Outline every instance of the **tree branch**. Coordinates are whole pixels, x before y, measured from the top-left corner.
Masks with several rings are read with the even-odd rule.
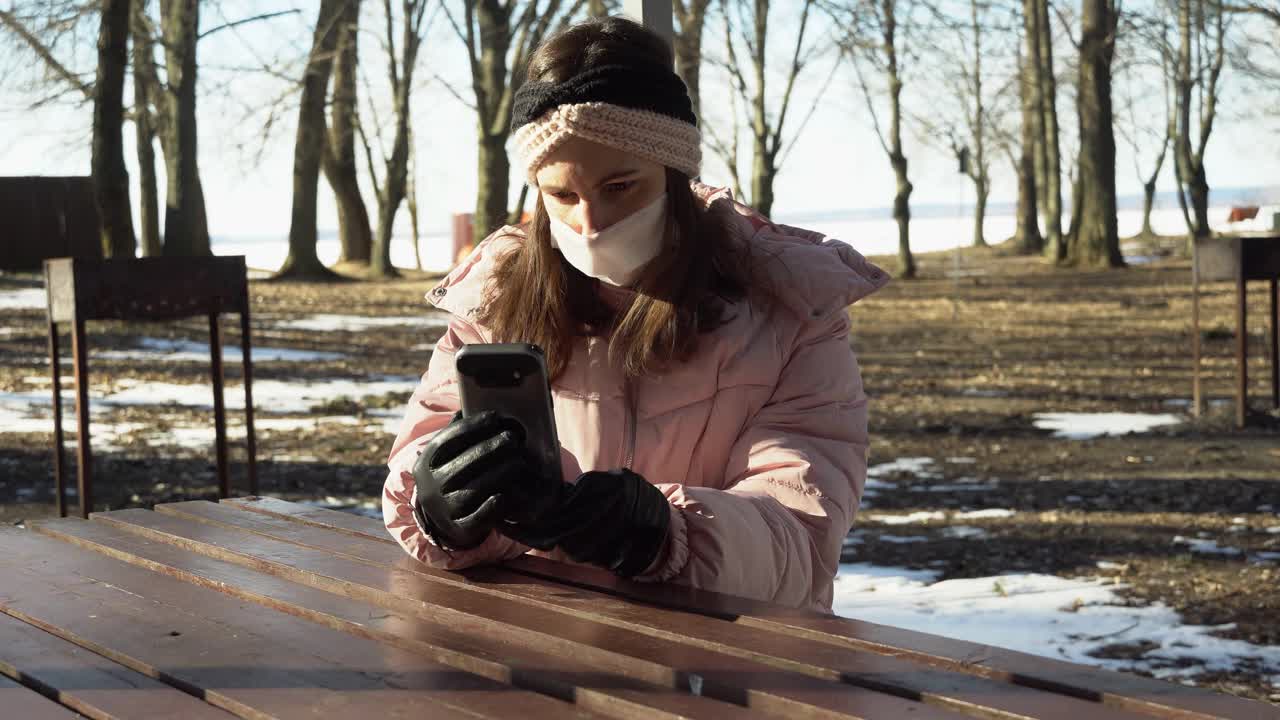
[[[0,24],[7,26],[27,44],[46,64],[53,72],[67,82],[75,89],[79,91],[85,100],[92,100],[93,92],[92,86],[84,82],[75,74],[62,65],[48,48],[32,33],[26,27],[11,11],[0,10]]]
[[[201,40],[220,31],[259,21],[287,15],[300,14],[302,10],[296,9],[263,14],[223,24],[201,33],[197,36],[197,40]],[[132,0],[136,2],[140,0]]]
[[[779,151],[782,141],[782,133],[796,78],[807,62],[801,60],[801,54],[810,11],[814,0],[804,0],[804,7],[787,82],[782,99],[777,121],[773,129],[772,137],[769,144],[769,152],[775,156]]]
[[[816,111],[832,81],[840,64],[840,56],[838,55],[821,89],[814,99],[807,113],[785,149],[781,154],[777,162],[778,167],[785,165],[785,161],[803,134],[805,128]],[[884,144],[882,140],[882,148]]]

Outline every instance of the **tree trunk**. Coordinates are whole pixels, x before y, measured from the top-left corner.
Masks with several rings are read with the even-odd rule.
[[[160,103],[156,93],[155,45],[152,39],[151,17],[147,17],[147,4],[142,0],[133,0],[132,11],[133,61],[133,125],[137,130],[138,162],[138,187],[141,223],[142,258],[155,258],[160,255],[160,200],[156,192],[156,132],[155,121],[158,108],[151,107]]]
[[[505,147],[510,122],[503,99],[514,93],[515,89],[507,84],[518,85],[523,78],[508,76],[507,59],[512,33],[509,17],[496,0],[470,0],[475,2],[475,11],[483,46],[479,61],[479,77],[474,79],[477,88],[478,130],[478,183],[476,205],[473,216],[473,244],[477,245],[490,234],[504,224],[508,214],[508,201],[510,166]]]
[[[973,247],[987,247],[984,229],[985,223],[985,215],[989,192],[989,183],[984,177],[980,176],[973,179],[974,183],[976,196],[974,216]]]
[[[1196,163],[1187,186],[1196,235],[1198,237],[1207,237],[1210,233],[1208,217],[1208,209],[1210,190],[1208,185],[1204,166],[1202,162]]]
[[[1077,165],[1080,201],[1073,209],[1075,230],[1070,242],[1070,260],[1074,265],[1089,267],[1123,267],[1124,262],[1120,252],[1116,218],[1115,153],[1111,91],[1111,69],[1114,46],[1115,12],[1107,0],[1084,0],[1082,14],[1077,111],[1080,143]]]
[[[516,205],[512,209],[507,219],[506,224],[516,226],[523,224],[524,209],[527,203],[529,191],[529,186],[526,184],[522,186]]]
[[[675,32],[674,45],[676,72],[686,84],[695,116],[701,119],[700,106],[700,76],[702,35],[705,22],[705,15],[710,0],[689,0],[688,7],[684,6],[683,0],[673,0],[675,19],[679,21]]]
[[[1143,190],[1144,195],[1142,236],[1149,237],[1157,236],[1151,225],[1151,215],[1153,208],[1157,182],[1166,157],[1171,138],[1175,135],[1176,113],[1170,112],[1166,132],[1160,152],[1156,159],[1154,167],[1150,175],[1144,182]]]
[[[608,13],[608,9],[603,0],[588,0],[588,15],[592,18],[600,18],[607,17]]]
[[[894,216],[898,230],[898,260],[899,276],[903,278],[915,278],[917,271],[913,254],[910,247],[910,217],[909,198],[913,188],[907,177],[906,157],[902,157],[901,169],[895,162],[896,190],[894,200]]]
[[[211,254],[197,162],[197,137],[196,94],[198,6],[197,0],[161,0],[162,22],[167,72],[164,133],[169,137],[164,144],[167,180],[167,193],[163,253],[168,256],[205,256]]]
[[[1216,112],[1218,76],[1223,60],[1221,8],[1217,10],[1219,16],[1213,19],[1215,36],[1200,38],[1201,33],[1208,34],[1210,20],[1205,17],[1203,0],[1180,0],[1178,10],[1179,53],[1176,71],[1177,104],[1176,109],[1175,165],[1179,182],[1179,198],[1188,221],[1189,244],[1210,234],[1208,215],[1209,190],[1204,164],[1204,155]],[[1193,101],[1198,103],[1199,135],[1197,149],[1192,148],[1191,127]],[[1215,58],[1206,61],[1205,55],[1214,50],[1212,43],[1217,44]],[[1199,60],[1193,70],[1192,59],[1193,48]],[[1198,3],[1193,17],[1192,2]]]
[[[154,65],[154,48],[151,35],[152,29],[146,14],[146,3],[141,0],[134,0],[132,4],[132,21],[131,30],[134,48],[134,88],[136,141],[138,158],[140,193],[140,229],[141,253],[142,257],[155,257],[161,254],[156,166],[154,145],[156,132],[153,120],[152,89],[156,87]]]
[[[1031,0],[1023,0],[1023,17],[1025,50],[1018,54],[1020,106],[1021,110],[1020,151],[1017,161],[1018,194],[1017,199],[1015,241],[1018,251],[1023,254],[1037,254],[1043,252],[1044,242],[1038,223],[1038,185],[1037,157],[1042,153],[1043,145],[1037,142],[1039,114],[1037,110],[1040,102],[1037,92],[1035,59],[1038,55],[1038,46],[1034,33],[1035,29],[1034,16],[1029,7]]]
[[[415,258],[416,269],[421,272],[423,268],[420,243],[417,183],[416,145],[411,131],[409,143],[409,157],[407,177],[406,203],[410,218],[411,240]]]
[[[765,217],[771,217],[774,194],[773,185],[777,172],[772,155],[768,149],[767,138],[757,135],[755,143],[752,182],[752,206]]]
[[[331,279],[337,277],[321,263],[317,255],[317,197],[321,159],[326,141],[324,113],[327,87],[332,69],[334,52],[337,46],[340,4],[345,0],[322,0],[308,63],[304,73],[295,144],[291,219],[288,255],[276,278]]]
[[[479,181],[476,211],[473,222],[473,243],[477,245],[505,223],[508,218],[508,205],[510,164],[505,149],[505,137],[491,134],[486,134],[481,137],[478,147],[478,173]]]
[[[1036,190],[1037,212],[1043,211],[1047,206],[1047,150],[1045,142],[1046,137],[1043,125],[1043,81],[1040,60],[1039,0],[1022,0],[1024,30],[1026,42],[1026,57],[1024,61],[1024,68],[1031,98],[1028,99],[1032,115],[1031,125],[1033,134],[1035,185]]]
[[[387,164],[387,170],[379,203],[378,222],[374,243],[371,271],[373,275],[380,277],[391,277],[397,275],[391,260],[390,249],[395,217],[406,195],[409,134],[409,81],[407,77],[402,80],[402,87],[396,102],[397,125],[391,157]]]
[[[1052,46],[1052,29],[1049,18],[1048,0],[1036,0],[1037,12],[1036,30],[1038,38],[1041,111],[1041,126],[1045,156],[1045,188],[1044,199],[1046,255],[1051,261],[1058,262],[1064,259],[1066,250],[1062,232],[1061,175],[1058,120],[1056,109],[1056,80],[1054,74]]]
[[[359,0],[345,0],[339,20],[337,54],[333,67],[333,80],[331,124],[322,159],[322,168],[335,196],[338,214],[340,249],[339,264],[369,264],[372,251],[372,236],[369,214],[359,188],[356,155],[357,93]]]
[[[1141,235],[1148,237],[1154,237],[1155,233],[1151,224],[1151,217],[1156,189],[1156,181],[1153,179],[1144,183],[1143,190],[1143,221]]]
[[[128,44],[130,17],[130,0],[103,0],[101,7],[96,80],[93,93],[93,132],[91,162],[95,201],[100,219],[100,234],[104,258],[131,258],[135,256],[136,246],[129,195],[129,179],[123,153],[123,85],[128,63]]]

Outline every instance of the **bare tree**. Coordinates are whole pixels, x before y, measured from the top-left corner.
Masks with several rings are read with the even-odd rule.
[[[771,0],[722,0],[725,21],[728,26],[726,49],[727,60],[722,64],[731,75],[733,88],[748,109],[750,134],[753,142],[753,160],[750,203],[765,216],[771,214],[774,197],[774,183],[783,161],[798,134],[786,135],[786,121],[797,79],[812,60],[821,55],[821,48],[805,42],[809,18],[816,0],[802,0],[798,29],[795,33],[795,42],[785,74],[786,79],[783,91],[774,108],[769,107],[768,98],[778,96],[768,89],[768,37]],[[739,62],[736,47],[740,42],[747,54],[751,79],[750,83]],[[829,83],[835,69],[834,64],[819,97]],[[812,111],[798,127],[803,128]]]
[[[1036,178],[1044,178],[1044,148],[1040,109],[1041,101],[1038,79],[1038,44],[1035,0],[1022,0],[1019,4],[1023,28],[1022,41],[1017,47],[1018,80],[1021,116],[1017,157],[1014,161],[1018,183],[1015,242],[1020,253],[1036,254],[1044,252],[1045,240],[1040,230],[1038,219],[1040,189]]]
[[[1012,46],[1017,36],[1011,27],[993,13],[993,6],[985,0],[969,0],[963,17],[942,7],[930,7],[940,29],[935,34],[933,63],[938,69],[939,91],[925,113],[917,117],[917,122],[935,143],[945,143],[958,162],[959,169],[973,184],[975,192],[973,246],[985,246],[985,215],[991,187],[991,149],[1010,151],[1014,143],[1001,121],[1013,114],[1019,75],[1015,52],[1011,53],[999,42],[1006,38]]]
[[[1280,29],[1280,5],[1272,0],[1255,0],[1251,2],[1240,2],[1223,5],[1223,9],[1228,12],[1258,15],[1266,19]]]
[[[505,222],[508,217],[510,164],[504,147],[510,131],[511,109],[515,93],[524,82],[530,55],[550,32],[565,27],[581,10],[587,0],[574,0],[566,7],[563,0],[507,0],[460,0],[463,6],[462,21],[458,21],[446,2],[444,7],[455,32],[466,48],[471,75],[477,118],[478,146],[478,189],[473,222],[474,240],[477,244]]]
[[[164,225],[164,255],[211,255],[204,201],[197,164],[197,119],[196,112],[197,36],[199,5],[195,0],[160,0],[161,17],[166,73],[162,94],[165,118],[160,131],[165,158],[168,189]]]
[[[702,37],[707,13],[712,0],[672,0],[675,24],[674,33],[674,46],[676,70],[687,86],[695,116],[701,118],[700,89],[700,73],[702,61]]]
[[[338,277],[320,262],[316,253],[317,237],[316,225],[318,184],[323,152],[327,142],[324,115],[327,87],[332,69],[338,41],[342,0],[322,0],[308,61],[305,66],[295,142],[292,203],[288,256],[275,278],[304,279],[332,279]]]
[[[91,162],[95,201],[98,209],[103,255],[109,258],[134,258],[136,248],[129,192],[129,179],[124,160],[122,131],[123,127],[123,86],[128,64],[128,44],[130,17],[130,0],[103,0],[98,41],[97,77],[93,89],[94,100],[92,154]]]
[[[987,246],[984,233],[986,207],[990,191],[990,164],[987,152],[987,141],[993,130],[989,120],[987,101],[984,95],[984,49],[983,42],[985,5],[978,0],[969,0],[969,42],[965,43],[962,35],[962,45],[971,44],[970,51],[971,62],[958,64],[962,71],[962,81],[958,90],[964,106],[963,116],[968,138],[972,145],[972,155],[969,154],[969,146],[962,146],[953,139],[952,146],[958,157],[961,170],[974,182],[975,200],[973,246]]]
[[[423,268],[421,253],[419,229],[419,214],[418,210],[416,146],[411,136],[407,179],[406,204],[410,219],[411,240],[414,251],[416,269],[421,272]]]
[[[1117,50],[1127,47],[1132,57],[1120,67],[1120,75],[1124,80],[1120,97],[1122,105],[1115,128],[1132,152],[1135,172],[1143,187],[1143,222],[1138,237],[1153,238],[1156,234],[1151,224],[1151,218],[1158,179],[1164,165],[1176,126],[1176,115],[1173,109],[1170,65],[1173,53],[1169,40],[1169,24],[1163,12],[1154,12],[1150,18],[1131,13],[1126,13],[1126,32],[1121,34],[1135,39],[1131,42],[1118,46]],[[1153,118],[1149,108],[1153,94],[1159,94],[1163,113]],[[1148,173],[1144,169],[1142,156],[1152,148],[1157,148]],[[1157,82],[1151,82],[1153,75]]]
[[[1077,107],[1079,142],[1075,183],[1079,200],[1073,204],[1072,234],[1069,243],[1069,260],[1077,266],[1123,267],[1124,261],[1120,252],[1117,226],[1115,176],[1115,148],[1112,101],[1112,69],[1118,20],[1117,0],[1084,0],[1081,21]]]
[[[361,0],[343,0],[338,21],[337,53],[332,69],[332,98],[330,124],[322,151],[322,168],[335,196],[338,214],[340,249],[339,264],[368,265],[371,259],[373,242],[368,211],[359,187],[356,157],[356,128],[358,123],[357,72],[359,64],[358,37]]]
[[[84,41],[91,21],[99,18],[100,4],[92,0],[48,0],[37,6],[26,6],[26,12],[0,9],[0,27],[24,49],[34,56],[37,65],[45,70],[40,89],[42,97],[30,105],[35,109],[70,95],[76,102],[88,103],[93,101],[93,84],[89,79],[96,71],[96,67],[86,71],[79,70],[74,63],[75,57],[67,57],[67,47],[73,49]]]
[[[414,74],[426,27],[426,10],[429,0],[401,0],[399,20],[401,41],[397,52],[395,27],[396,21],[391,0],[383,0],[385,19],[383,40],[387,51],[389,84],[392,91],[395,129],[390,154],[383,157],[383,179],[379,182],[367,136],[360,125],[378,203],[378,216],[370,271],[373,276],[390,277],[396,274],[390,255],[390,244],[396,215],[406,196],[408,184],[409,145],[411,137],[410,101]]]
[[[1177,58],[1174,68],[1176,123],[1174,141],[1174,153],[1179,199],[1191,239],[1209,235],[1208,212],[1209,189],[1205,172],[1204,157],[1216,117],[1220,89],[1219,80],[1226,56],[1226,21],[1223,7],[1215,0],[1172,0],[1176,5],[1178,36]]]
[[[908,162],[902,142],[902,94],[904,83],[904,65],[910,56],[908,30],[910,23],[902,23],[903,18],[909,20],[917,3],[913,0],[861,0],[855,3],[828,7],[836,24],[849,29],[849,34],[840,40],[841,53],[850,61],[879,142],[894,172],[896,182],[892,213],[898,228],[898,277],[909,278],[916,276],[916,266],[910,246],[910,198],[913,188],[908,176]],[[887,91],[883,93],[873,89],[867,78],[869,71],[883,77]],[[888,101],[888,118],[887,129],[881,124],[877,100],[882,97]]]
[[[1061,223],[1062,206],[1061,199],[1061,155],[1059,141],[1059,127],[1056,107],[1057,89],[1053,58],[1053,30],[1049,15],[1049,0],[1030,0],[1034,5],[1036,20],[1035,24],[1036,50],[1039,62],[1036,66],[1035,79],[1040,100],[1040,127],[1043,158],[1043,190],[1041,206],[1044,217],[1045,235],[1045,254],[1051,260],[1056,262],[1066,259],[1066,250]]]
[[[729,130],[726,134],[716,128],[721,124],[707,121],[700,117],[700,124],[704,132],[704,142],[721,160],[725,165],[730,178],[734,195],[737,199],[745,201],[740,163],[740,139],[742,110],[740,103],[741,93],[732,90],[729,94],[728,122]],[[732,52],[733,28],[726,18],[722,25],[725,48]],[[712,64],[725,71],[731,85],[735,79],[727,61],[723,60],[713,60]],[[721,9],[725,7],[722,2]]]
[[[150,19],[147,0],[132,0],[130,26],[133,49],[134,120],[138,161],[140,204],[140,243],[142,257],[158,257],[162,251],[161,244],[155,151],[157,113],[153,107],[159,82],[156,76],[154,48],[154,26]]]

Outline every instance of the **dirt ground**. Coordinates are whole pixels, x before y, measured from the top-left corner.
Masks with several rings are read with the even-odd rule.
[[[853,307],[854,337],[872,407],[872,465],[909,457],[932,458],[930,473],[890,472],[879,477],[855,528],[860,543],[849,545],[847,560],[942,571],[941,579],[987,576],[1009,571],[1115,577],[1133,601],[1164,601],[1192,624],[1228,626],[1218,635],[1280,646],[1280,562],[1280,539],[1280,414],[1270,410],[1266,286],[1250,289],[1250,390],[1255,424],[1245,431],[1233,428],[1234,289],[1222,283],[1202,287],[1201,321],[1208,414],[1191,419],[1191,298],[1189,261],[1170,255],[1122,270],[1089,272],[1062,269],[994,249],[968,249],[957,264],[951,252],[918,256],[920,279],[895,283]],[[329,313],[380,317],[420,315],[432,278],[420,276],[396,281],[326,285],[253,282],[254,345],[345,352],[348,359],[301,363],[255,362],[255,383],[272,379],[409,377],[423,372],[438,330],[387,328],[360,333],[287,330],[274,323],[302,315]],[[377,413],[400,409],[412,387],[408,382],[400,393],[337,399],[312,411],[315,415],[349,414],[360,423],[326,426],[323,432],[264,430],[257,434],[261,493],[292,499],[377,499],[390,440]],[[141,432],[116,452],[95,455],[98,510],[215,495],[211,452],[158,444]],[[0,519],[11,524],[53,513],[51,433],[0,433]],[[4,311],[0,332],[0,392],[49,391],[46,328],[43,310]],[[1033,425],[1034,412],[1176,413],[1185,421],[1141,434],[1085,440],[1058,439]],[[208,364],[92,359],[94,394],[130,381],[207,382]],[[208,342],[204,320],[158,325],[91,324],[91,351],[132,346],[140,335]],[[1013,516],[963,521],[988,533],[981,542],[948,534],[949,519],[904,526],[877,522],[882,513],[1008,508]],[[101,421],[139,423],[153,431],[171,425],[209,423],[210,413],[161,405],[113,411]],[[1235,673],[1196,676],[1199,685],[1280,704],[1263,675],[1243,669]],[[1196,553],[1180,537],[1217,541],[1243,551],[1234,555]],[[0,290],[42,286],[36,274],[0,274]],[[244,449],[232,445],[232,482],[244,487]],[[228,394],[239,391],[239,364],[227,362]],[[1143,648],[1118,643],[1103,651],[1110,656],[1145,652]],[[918,534],[924,540],[910,543],[880,541],[884,535]],[[235,321],[223,325],[227,343],[238,343]],[[272,418],[271,408],[259,407],[258,418]]]

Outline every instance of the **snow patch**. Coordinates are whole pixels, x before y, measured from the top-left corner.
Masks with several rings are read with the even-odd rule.
[[[1205,554],[1232,555],[1231,556],[1239,555],[1243,552],[1237,548],[1226,546],[1219,546],[1216,541],[1211,540],[1188,538],[1179,535],[1174,537],[1173,544],[1178,545],[1187,545],[1193,552]]]
[[[1008,518],[1016,515],[1015,511],[1008,509],[987,509],[981,510],[956,513],[953,518],[966,520],[973,519],[989,519]]]
[[[935,582],[937,572],[875,566],[861,563],[841,565],[835,581],[835,614],[1114,670],[1144,670],[1163,678],[1178,680],[1200,673],[1252,666],[1264,675],[1280,675],[1280,647],[1258,646],[1247,642],[1217,637],[1213,633],[1226,627],[1185,625],[1177,613],[1161,603],[1138,607],[1126,606],[1114,590],[1124,587],[1099,578],[1068,579],[1041,574],[1013,574]],[[1088,654],[1115,643],[1151,645],[1151,649],[1134,658],[1101,659]]]
[[[984,539],[990,536],[985,529],[963,525],[944,528],[942,531],[943,536],[952,539]]]
[[[868,518],[866,520],[887,525],[900,525],[922,523],[938,520],[945,520],[946,514],[940,511],[921,511],[903,515],[895,515],[877,514]]]
[[[276,328],[327,332],[337,331],[360,332],[378,328],[407,326],[414,327],[443,329],[448,327],[449,315],[442,313],[434,313],[418,316],[404,316],[374,317],[334,314],[317,314],[293,320],[276,323]]]
[[[309,383],[272,380],[254,381],[253,388],[255,409],[275,412],[300,414],[309,412],[314,405],[325,403],[340,397],[358,398],[401,391],[407,398],[419,380],[415,376],[380,380],[334,379]],[[212,408],[212,389],[210,385],[191,385],[168,383],[144,383],[122,382],[124,389],[96,401],[110,405],[126,405],[173,404],[190,407]],[[227,410],[244,410],[243,390],[235,386],[223,390]]]
[[[47,293],[45,288],[25,288],[16,290],[11,290],[0,292],[0,309],[11,310],[34,309],[47,309]]]
[[[1033,415],[1035,428],[1053,430],[1053,437],[1072,439],[1089,439],[1104,436],[1114,436],[1146,432],[1154,428],[1183,422],[1181,416],[1170,414],[1106,413],[1037,413]]]
[[[92,353],[92,357],[117,360],[157,360],[178,362],[183,361],[195,361],[206,362],[210,360],[211,353],[209,344],[183,340],[173,340],[145,337],[138,339],[139,350],[112,350]],[[336,360],[346,357],[345,353],[317,351],[308,351],[285,348],[263,347],[251,347],[251,357],[254,362],[276,361],[293,362]],[[225,363],[242,363],[242,349],[235,345],[223,345],[222,358]]]

